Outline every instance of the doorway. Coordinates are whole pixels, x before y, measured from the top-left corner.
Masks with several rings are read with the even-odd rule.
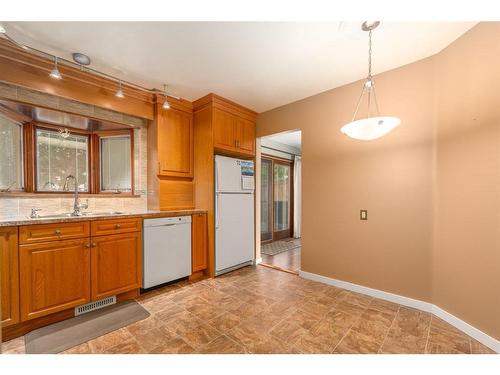
[[[297,274],[300,267],[301,239],[300,234],[300,178],[301,172],[300,146],[300,131],[295,134],[287,133],[285,137],[281,134],[261,139],[260,188],[260,231],[262,264],[268,266]],[[291,144],[294,139],[299,141]],[[295,209],[298,204],[298,211]]]
[[[275,241],[292,237],[293,233],[293,161],[275,158],[264,154],[261,159],[261,241]]]

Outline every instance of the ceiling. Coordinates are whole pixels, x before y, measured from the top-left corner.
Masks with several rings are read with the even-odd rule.
[[[2,22],[7,32],[19,42],[71,59],[71,52],[81,52],[91,56],[93,68],[150,88],[160,88],[166,83],[171,94],[193,101],[211,91],[261,113],[262,112],[360,79],[367,75],[367,34],[360,29],[360,22],[118,22]],[[383,22],[373,35],[373,73],[378,73],[401,66],[437,53],[473,26],[475,22]]]
[[[266,140],[269,140],[297,148],[299,150],[301,150],[301,131],[294,131],[292,132],[287,132],[281,133],[274,135],[265,137]]]

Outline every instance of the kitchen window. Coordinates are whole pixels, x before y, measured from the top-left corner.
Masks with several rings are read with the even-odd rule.
[[[78,192],[90,194],[111,194],[134,195],[134,136],[133,129],[88,130],[27,121],[20,123],[0,113],[0,184],[0,193],[7,194],[14,192],[32,194],[42,193],[47,194],[71,194],[75,188],[75,181],[67,176],[75,176]]]
[[[0,165],[2,166],[0,169],[0,191],[16,191],[23,190],[23,148],[22,125],[0,114]]]
[[[89,192],[89,136],[84,134],[79,134],[63,130],[59,130],[40,128],[36,128],[35,136],[36,152],[36,192],[59,192],[71,190],[66,182],[67,176],[71,175],[75,177],[78,186],[78,190],[82,192]]]
[[[100,192],[132,192],[132,181],[131,134],[122,134],[121,135],[99,136],[100,170]]]

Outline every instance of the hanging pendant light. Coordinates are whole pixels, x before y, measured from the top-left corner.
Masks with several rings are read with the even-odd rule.
[[[170,107],[170,105],[168,101],[168,95],[167,97],[166,86],[168,85],[164,84],[163,87],[164,85],[164,94],[165,100],[162,106],[165,109],[169,109]]]
[[[375,89],[375,83],[372,76],[371,69],[372,41],[372,31],[381,23],[378,21],[371,22],[365,21],[362,25],[362,30],[369,32],[368,76],[363,86],[362,91],[357,103],[354,115],[351,122],[345,125],[341,129],[342,133],[352,138],[359,140],[373,140],[381,137],[387,134],[400,124],[400,119],[396,117],[386,116],[380,116]],[[364,118],[356,119],[361,102],[366,93],[367,99],[367,116]],[[372,107],[374,105],[375,109],[375,115]]]
[[[54,57],[54,67],[50,74],[50,77],[56,79],[62,79],[62,77],[58,69],[58,58],[56,57]]]

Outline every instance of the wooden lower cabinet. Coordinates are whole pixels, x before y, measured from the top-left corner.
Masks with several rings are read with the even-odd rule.
[[[90,255],[89,238],[47,242],[19,246],[20,304],[20,313],[22,321],[28,320],[57,312],[90,302]]]
[[[140,289],[142,281],[142,232],[135,232],[131,233],[96,237],[92,237],[91,252],[91,296],[92,300],[98,300],[110,296],[134,289]]]
[[[0,253],[1,301],[1,326],[5,327],[19,322],[19,295],[18,240],[18,232],[17,227],[0,228]]]
[[[192,217],[192,273],[199,272],[207,269],[208,265],[208,233],[207,214],[203,213],[193,214]]]

